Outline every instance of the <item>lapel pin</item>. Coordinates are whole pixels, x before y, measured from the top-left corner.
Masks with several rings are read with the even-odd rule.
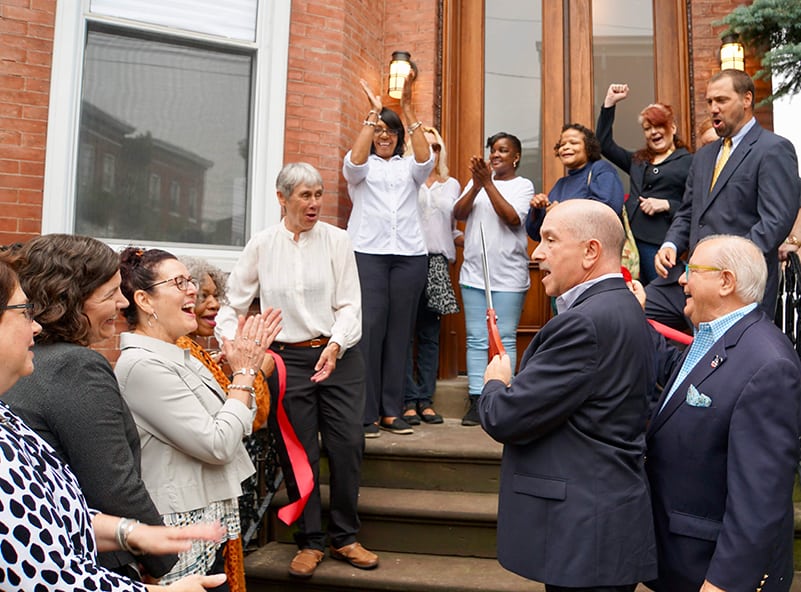
[[[716,355],[715,355],[711,362],[711,368],[715,369],[716,368],[723,362],[723,360],[720,356]]]

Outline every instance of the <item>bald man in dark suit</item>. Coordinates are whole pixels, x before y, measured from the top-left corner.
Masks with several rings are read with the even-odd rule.
[[[559,312],[536,335],[522,357],[519,372],[512,381],[509,356],[495,357],[486,369],[484,390],[479,400],[480,423],[491,437],[503,443],[498,520],[498,559],[505,568],[524,577],[546,583],[546,591],[633,592],[637,583],[656,576],[655,540],[643,461],[645,421],[648,409],[648,395],[655,378],[651,337],[642,309],[628,289],[620,271],[624,230],[616,213],[603,203],[579,199],[558,204],[546,216],[541,229],[542,240],[531,257],[544,272],[543,285],[547,295],[555,297]]]

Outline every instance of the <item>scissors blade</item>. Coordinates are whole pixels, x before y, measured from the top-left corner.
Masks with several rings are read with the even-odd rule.
[[[482,251],[482,263],[485,288],[485,296],[488,309],[493,309],[491,290],[489,274],[488,262],[484,230],[483,223],[480,223],[480,235]]]

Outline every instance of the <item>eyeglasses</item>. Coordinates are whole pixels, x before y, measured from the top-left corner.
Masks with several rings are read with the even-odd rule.
[[[435,144],[431,144],[431,148],[433,152],[437,153],[441,151],[441,145],[437,143],[433,143]]]
[[[34,304],[30,302],[26,303],[2,306],[0,309],[1,311],[10,310],[22,310],[24,315],[27,320],[32,321],[34,320],[33,313]]]
[[[399,132],[398,130],[379,126],[374,126],[374,136],[380,136],[385,133],[391,136],[397,136]]]
[[[690,264],[686,264],[685,269],[685,280],[689,283],[690,273],[692,271],[696,272],[711,271],[721,272],[725,270],[724,269],[717,267],[700,265]]]
[[[155,287],[166,283],[173,282],[176,288],[184,292],[188,290],[190,283],[197,290],[199,285],[197,280],[190,277],[182,276],[177,276],[172,278],[166,279],[152,284],[144,288],[144,290],[149,290]]]

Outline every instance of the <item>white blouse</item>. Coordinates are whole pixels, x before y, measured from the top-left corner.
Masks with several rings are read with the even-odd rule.
[[[348,184],[348,191],[353,205],[347,229],[353,243],[354,250],[361,253],[381,255],[426,255],[427,251],[422,229],[418,201],[418,189],[424,183],[434,166],[433,151],[426,162],[418,164],[413,157],[394,156],[387,160],[371,154],[363,165],[352,164],[350,150],[344,157],[343,174]]]
[[[361,339],[362,320],[360,283],[351,241],[344,230],[318,220],[311,230],[300,232],[298,242],[282,221],[255,235],[247,244],[229,277],[227,285],[228,304],[222,307],[217,316],[215,334],[232,339],[236,331],[238,314],[245,315],[254,299],[258,296],[263,310],[269,307],[280,308],[282,312],[282,329],[276,340],[282,342],[295,343],[323,336],[340,345],[340,357]]]
[[[490,286],[492,290],[516,292],[526,291],[530,285],[529,262],[527,251],[527,236],[524,223],[534,192],[533,182],[523,176],[504,181],[494,180],[495,186],[516,211],[520,219],[520,224],[513,228],[509,226],[497,215],[485,190],[481,189],[474,200],[473,208],[466,221],[465,234],[464,261],[461,268],[459,280],[460,284],[475,288],[484,289],[480,229],[483,223],[490,273]],[[462,194],[463,196],[472,186],[471,178]]]
[[[436,181],[429,187],[425,182],[420,186],[418,198],[421,210],[421,220],[425,241],[429,254],[444,254],[450,262],[455,262],[455,248],[454,239],[462,233],[455,229],[455,220],[453,216],[453,207],[460,195],[460,184],[455,178],[449,177],[443,182]]]

